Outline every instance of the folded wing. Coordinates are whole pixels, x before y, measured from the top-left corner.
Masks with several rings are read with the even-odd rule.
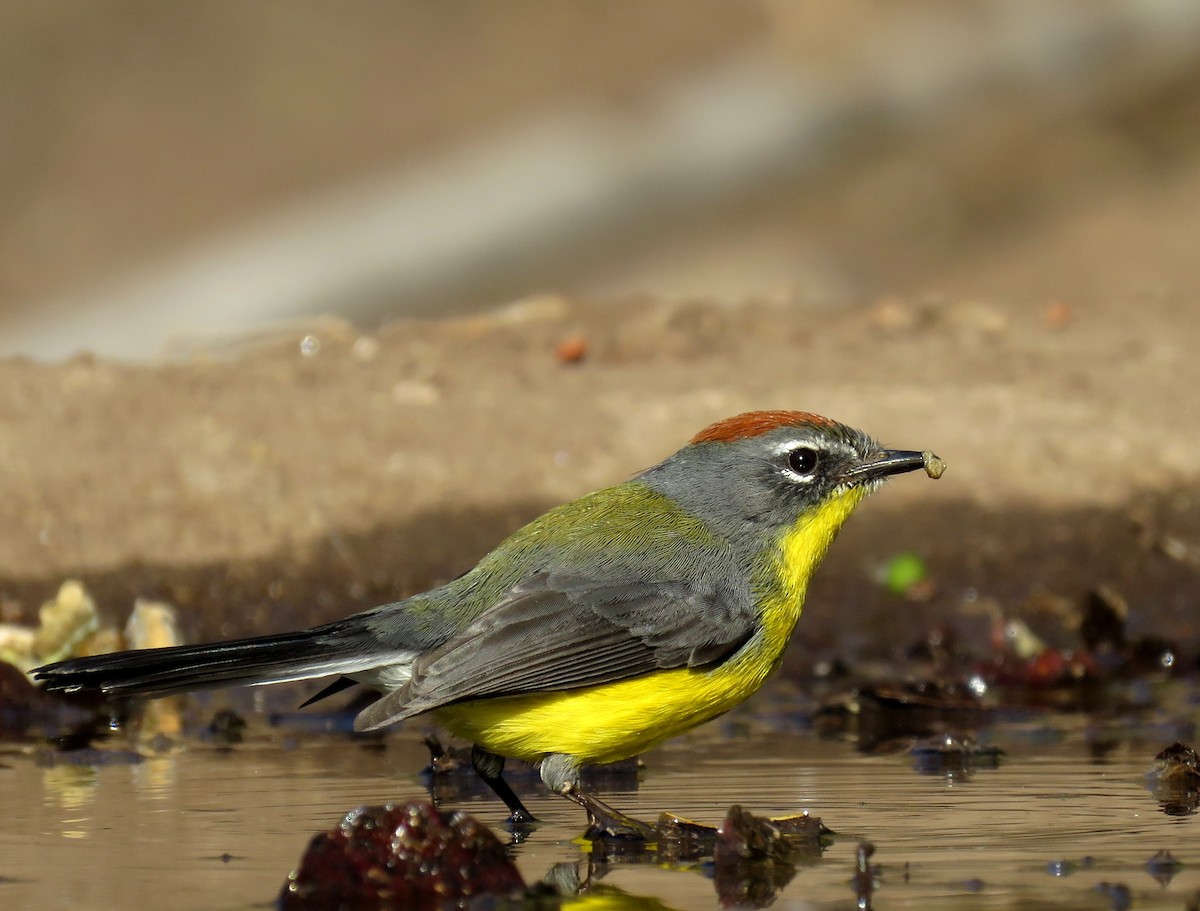
[[[359,716],[355,726],[361,730],[374,729],[444,705],[465,700],[564,690],[615,682],[663,669],[686,667],[702,668],[720,663],[744,645],[758,627],[748,594],[707,579],[695,584],[676,581],[597,581],[581,575],[545,572],[527,578],[444,645],[418,658],[410,682],[380,699]]]

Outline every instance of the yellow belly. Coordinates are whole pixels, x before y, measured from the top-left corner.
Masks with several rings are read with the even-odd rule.
[[[666,739],[684,732],[733,708],[761,686],[777,661],[731,661],[712,671],[673,669],[611,684],[557,692],[458,703],[438,710],[437,717],[451,732],[498,754],[534,762],[551,753],[566,753],[587,762],[606,763],[636,755]]]
[[[627,758],[725,713],[757,691],[779,664],[800,615],[808,580],[839,528],[865,494],[861,488],[853,488],[806,515],[781,538],[754,596],[763,607],[759,632],[733,658],[710,670],[672,669],[610,684],[571,690],[461,702],[437,709],[436,716],[451,732],[497,754],[533,762],[553,753],[564,753],[589,763],[605,763]]]

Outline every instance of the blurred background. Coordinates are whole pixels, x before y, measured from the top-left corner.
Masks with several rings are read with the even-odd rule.
[[[461,2],[344,5],[293,0],[191,4],[46,0],[0,7],[0,353],[58,360],[81,350],[140,360],[329,313],[369,327],[396,316],[472,309],[548,291],[600,302],[637,297],[788,301],[819,308],[870,302],[884,295],[993,297],[1042,307],[1165,291],[1188,297],[1200,286],[1200,6],[1189,0],[912,0],[903,4],[858,0],[657,0],[643,3]]]
[[[1197,0],[446,0],[339,3],[309,0],[8,0],[0,9],[0,739],[68,722],[15,672],[72,654],[290,630],[389,602],[459,576],[513,529],[554,505],[653,465],[710,422],[752,408],[802,408],[841,419],[901,448],[932,448],[950,464],[944,479],[900,478],[850,522],[815,579],[783,669],[804,695],[765,695],[744,715],[651,761],[641,806],[716,822],[716,799],[791,813],[807,806],[879,844],[884,869],[915,872],[881,881],[911,907],[1128,907],[1200,907],[1200,858],[1143,789],[1156,752],[1176,738],[1196,741],[1200,629],[1200,10]],[[177,907],[244,907],[275,892],[308,830],[360,802],[426,792],[411,776],[427,758],[413,725],[381,751],[333,745],[293,688],[254,688],[148,711],[127,759],[76,734],[0,747],[9,827],[0,826],[0,907],[137,907],[168,893]],[[968,780],[950,758],[917,789],[898,738],[853,768],[845,723],[873,751],[888,720],[900,705],[920,734],[973,726],[979,680],[991,692],[1006,768]],[[551,859],[593,870],[573,841],[578,814],[531,805],[555,826],[514,851],[535,883]],[[828,864],[805,866],[789,897],[844,908],[857,839],[841,839]],[[712,907],[708,879],[666,880],[658,858],[615,881],[681,907]],[[252,733],[244,750],[223,742],[225,705],[270,711],[275,758]],[[834,739],[799,749],[786,733],[811,726]],[[838,699],[862,681],[894,682],[855,704]]]

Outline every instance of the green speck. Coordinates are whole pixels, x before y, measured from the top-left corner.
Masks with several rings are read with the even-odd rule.
[[[883,585],[891,592],[898,595],[904,595],[914,586],[925,580],[927,576],[927,570],[924,562],[917,554],[906,552],[897,555],[890,559],[885,566],[882,576]]]

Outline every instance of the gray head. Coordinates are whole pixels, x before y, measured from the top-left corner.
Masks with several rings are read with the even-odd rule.
[[[741,414],[716,423],[697,434],[686,447],[642,475],[643,479],[734,541],[748,534],[759,540],[763,532],[793,527],[801,517],[846,494],[851,495],[850,511],[865,494],[879,487],[887,476],[927,467],[928,459],[923,453],[885,449],[863,432],[815,414],[796,411],[758,411]]]

